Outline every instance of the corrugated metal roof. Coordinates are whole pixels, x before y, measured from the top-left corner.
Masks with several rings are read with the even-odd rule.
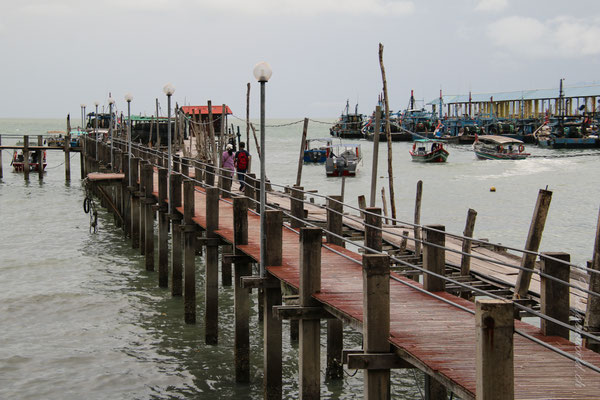
[[[489,93],[471,94],[471,102],[489,102],[492,97],[494,102],[503,101],[551,99],[559,98],[559,87],[552,89],[540,89],[516,91]],[[567,87],[563,88],[565,98],[572,97],[589,97],[600,96],[600,85],[585,85],[587,86]],[[443,104],[464,103],[469,103],[469,94],[464,95],[446,95],[442,97]],[[439,105],[439,97],[427,103],[427,105]]]
[[[194,114],[208,115],[209,111],[208,109],[208,105],[204,106],[182,106],[181,109],[185,114],[196,115]],[[222,105],[212,105],[212,113],[215,115],[222,114]],[[232,112],[229,106],[225,105],[225,111],[227,115],[231,115]]]

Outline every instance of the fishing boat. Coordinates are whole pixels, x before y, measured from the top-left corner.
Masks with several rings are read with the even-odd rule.
[[[327,159],[331,150],[333,143],[333,138],[314,138],[312,139],[307,139],[305,143],[304,151],[303,156],[303,161],[306,163],[324,163]]]
[[[503,160],[521,160],[526,158],[531,154],[525,152],[523,141],[516,139],[503,136],[493,135],[484,135],[482,136],[478,136],[473,144],[473,149],[476,155],[480,159]]]
[[[356,105],[354,114],[349,112],[349,103],[348,100],[346,106],[340,117],[333,127],[330,128],[330,134],[335,137],[352,139],[357,138],[363,138],[363,134],[361,130],[363,126],[364,116],[358,113],[357,109],[358,105]]]
[[[362,156],[360,144],[342,144],[338,145],[331,145],[329,155],[325,163],[326,174],[328,177],[347,176],[355,176],[359,162],[362,160]]]
[[[23,172],[25,169],[25,157],[22,150],[20,151],[14,150],[12,159],[11,164],[15,172]],[[40,163],[38,159],[38,151],[30,151],[29,156],[29,165],[30,171],[39,171]],[[47,165],[46,158],[46,152],[44,149],[42,152],[42,161],[41,165],[42,169],[45,169]]]
[[[445,142],[441,140],[431,139],[418,139],[414,141],[412,148],[409,152],[413,162],[435,163],[446,162],[449,152],[444,147]]]

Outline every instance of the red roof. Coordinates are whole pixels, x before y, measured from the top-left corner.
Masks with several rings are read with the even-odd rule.
[[[206,106],[182,106],[181,109],[184,113],[192,115],[197,114],[208,115],[209,112],[207,104]],[[212,111],[214,115],[218,115],[222,114],[222,105],[212,105]],[[227,106],[225,106],[225,111],[227,115],[231,115],[232,113],[231,109]]]

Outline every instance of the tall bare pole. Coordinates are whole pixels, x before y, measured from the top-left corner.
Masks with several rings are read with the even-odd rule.
[[[155,118],[156,126],[157,137],[156,146],[158,148],[160,148],[161,142],[160,128],[159,121],[159,102],[158,98],[155,99],[156,111],[156,120]]]
[[[391,134],[389,105],[387,88],[387,84],[384,65],[383,62],[383,46],[380,42],[379,47],[379,58],[382,77],[385,109],[387,146],[388,150],[388,170],[389,188],[390,206],[391,210],[392,224],[395,225],[396,212],[395,201],[395,195],[393,183],[393,175],[392,152],[392,145]]]

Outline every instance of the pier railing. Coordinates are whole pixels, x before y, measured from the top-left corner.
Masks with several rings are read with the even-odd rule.
[[[569,254],[554,252],[539,252],[539,245],[552,192],[540,190],[526,245],[523,249],[473,238],[474,212],[469,211],[465,232],[461,234],[446,232],[444,225],[425,225],[384,216],[380,208],[355,207],[342,201],[341,196],[326,196],[304,188],[269,182],[267,210],[279,210],[288,222],[282,228],[301,234],[301,228],[319,228],[327,240],[319,245],[357,265],[365,264],[340,249],[347,246],[367,255],[380,255],[388,257],[394,273],[387,273],[390,279],[470,314],[476,314],[476,310],[439,293],[447,290],[474,301],[487,298],[503,302],[510,298],[516,319],[527,316],[539,318],[542,334],[546,336],[560,336],[567,340],[582,340],[584,346],[597,352],[600,341],[600,223],[598,229],[592,262],[586,267],[571,263]],[[233,171],[226,170],[205,161],[176,155],[171,159],[173,175],[204,189],[217,188],[221,201],[234,205],[234,199],[242,195],[248,199],[250,212],[259,215],[260,184],[253,174],[245,174],[246,188],[244,194],[232,189]],[[125,171],[130,186],[137,185],[139,160],[159,169],[167,168],[168,158],[165,151],[136,144],[131,144],[131,155],[125,141],[115,138],[111,147],[88,136],[84,146],[84,156],[90,159],[88,170],[96,168],[102,163],[111,171]],[[519,329],[514,329],[515,333],[580,365],[598,373],[600,368],[577,355]],[[516,282],[499,281],[471,268],[473,260],[485,264],[487,269],[499,268],[497,275],[517,275]],[[161,197],[168,198],[168,203],[176,205],[178,199],[172,199],[170,191],[163,187]],[[539,288],[531,289],[532,277],[537,277]],[[108,155],[107,151],[117,151],[120,156]],[[114,165],[106,165],[108,160],[117,160]],[[401,275],[414,279],[400,279]]]

